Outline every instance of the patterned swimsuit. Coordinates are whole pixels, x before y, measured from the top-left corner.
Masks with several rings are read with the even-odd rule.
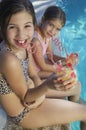
[[[1,95],[5,95],[8,94],[13,93],[13,90],[12,89],[7,82],[3,75],[0,75],[0,93]],[[23,111],[19,114],[17,115],[19,116],[11,117],[10,115],[11,121],[12,121],[16,124],[19,124],[25,116],[30,110],[28,107],[25,107]],[[22,65],[24,74],[27,82],[29,78],[28,74],[28,70],[27,72],[28,68],[27,70],[28,64],[28,57],[26,60],[22,60],[18,58],[21,65]],[[4,50],[9,51],[11,51],[9,48],[8,49],[4,43],[3,41],[1,44],[0,42],[0,51]]]

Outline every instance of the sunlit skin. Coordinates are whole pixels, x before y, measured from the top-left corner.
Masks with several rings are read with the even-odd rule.
[[[40,35],[41,39],[45,45],[48,41],[49,42],[46,52],[47,57],[48,55],[49,62],[47,62],[46,61],[44,57],[43,52],[41,45],[41,44],[38,38],[33,39],[33,43],[35,43],[36,47],[36,53],[33,54],[34,56],[35,61],[39,68],[41,68],[39,72],[38,73],[41,78],[46,78],[53,72],[57,72],[58,74],[57,64],[54,62],[58,62],[56,61],[61,60],[63,65],[63,62],[65,67],[66,65],[66,59],[62,57],[60,57],[53,55],[52,48],[52,41],[51,41],[54,36],[57,35],[55,36],[59,35],[60,32],[63,26],[63,21],[59,18],[52,19],[52,17],[50,20],[46,20],[44,16],[43,18],[42,16],[41,23],[38,27],[37,29],[37,33]],[[79,83],[77,81],[76,85],[66,86],[64,90],[67,90],[65,91],[59,91],[59,93],[55,91],[54,91],[47,93],[47,96],[50,97],[63,97],[73,95],[71,99],[73,101],[77,101],[79,99],[80,89],[81,91],[81,86],[77,84]],[[72,84],[72,77],[70,81]],[[51,60],[52,63],[50,63]],[[72,87],[75,86],[77,87]]]
[[[8,44],[8,45],[11,49],[18,57],[22,59],[23,58],[24,60],[27,56],[26,50],[32,39],[33,38],[34,28],[32,16],[25,11],[12,15],[12,16],[9,22],[7,29],[7,39],[9,43]],[[42,99],[41,97],[40,100],[35,103],[33,104],[35,105],[31,105],[31,107],[36,106],[41,103],[44,99],[44,95]],[[28,84],[32,87],[30,88],[34,87],[33,83],[30,83],[31,81],[29,80],[27,84]],[[31,84],[33,85],[31,85],[29,84]]]
[[[12,122],[12,119],[16,119],[16,123],[20,125],[24,128],[31,128],[31,129],[54,125],[63,124],[78,120],[82,120],[82,121],[86,120],[86,106],[71,102],[68,101],[55,98],[54,99],[46,98],[46,94],[49,90],[57,92],[61,95],[58,90],[58,86],[60,89],[62,86],[65,88],[69,86],[67,82],[69,81],[59,83],[57,79],[62,78],[57,74],[55,74],[55,73],[50,76],[43,83],[40,79],[33,63],[33,58],[32,54],[27,51],[27,46],[29,50],[30,43],[33,37],[34,29],[36,20],[35,19],[34,9],[29,0],[2,0],[0,4],[0,26],[2,30],[2,32],[4,32],[3,36],[4,38],[0,46],[1,51],[0,52],[0,87],[1,85],[0,92],[0,102],[6,113],[10,116]],[[68,90],[66,94],[65,91],[62,91],[64,96],[69,94],[73,94],[73,90],[69,91]],[[7,25],[7,28],[4,28],[1,25],[3,19],[5,23],[3,23],[4,27]],[[71,86],[76,84],[77,83],[73,83],[70,87],[71,89]],[[11,11],[10,5],[11,5],[13,10]],[[6,21],[9,21],[8,26]],[[24,108],[28,106],[27,110]],[[5,12],[2,11],[6,8]],[[18,12],[14,14],[15,10],[16,11]],[[11,15],[10,19],[7,18]],[[32,82],[29,81],[32,79]],[[7,16],[5,19],[5,15]],[[4,5],[3,7],[1,6]],[[22,10],[24,11],[19,11]]]
[[[7,39],[9,43],[8,43],[10,48],[14,51],[17,52],[17,49],[19,52],[19,48],[21,51],[21,49],[25,50],[26,46],[27,47],[31,40],[33,36],[34,30],[33,22],[32,20],[32,16],[25,11],[21,12],[20,12],[16,14],[12,15],[12,16],[7,27],[7,34],[6,32],[7,36]]]

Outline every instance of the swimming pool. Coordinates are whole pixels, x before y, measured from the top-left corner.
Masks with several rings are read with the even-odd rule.
[[[78,77],[81,82],[82,86],[82,88],[81,97],[86,100],[86,78],[85,80],[86,72],[86,57],[85,53],[86,47],[86,30],[85,32],[86,28],[86,0],[57,0],[56,5],[58,5],[62,7],[66,13],[67,17],[67,21],[66,26],[62,29],[61,34],[61,38],[63,46],[65,46],[69,53],[72,52],[78,52],[79,54],[79,65],[77,67]],[[73,123],[72,127],[73,129],[74,130],[79,130],[79,126],[78,128],[79,123],[77,122],[78,123]],[[4,113],[3,111],[3,115],[2,119],[6,118],[4,114]],[[0,112],[2,113],[2,109]],[[0,123],[1,125],[1,121]]]
[[[69,53],[72,52],[78,52],[79,56],[79,63],[77,67],[78,77],[82,85],[82,89],[80,97],[81,96],[86,102],[86,51],[85,53],[86,49],[86,0],[57,0],[56,5],[58,5],[65,11],[67,18],[66,26],[63,28],[60,34],[63,47],[64,45],[65,47]],[[75,123],[72,125],[73,129],[74,130],[79,130],[79,128],[77,124],[78,124],[80,123]]]

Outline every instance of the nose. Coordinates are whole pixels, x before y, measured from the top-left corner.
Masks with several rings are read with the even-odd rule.
[[[21,40],[23,40],[25,37],[25,33],[23,29],[22,28],[18,28],[17,31],[17,38]]]

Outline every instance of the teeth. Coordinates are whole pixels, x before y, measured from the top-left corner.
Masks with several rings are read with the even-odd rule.
[[[23,44],[25,41],[26,40],[18,40],[18,42]]]

